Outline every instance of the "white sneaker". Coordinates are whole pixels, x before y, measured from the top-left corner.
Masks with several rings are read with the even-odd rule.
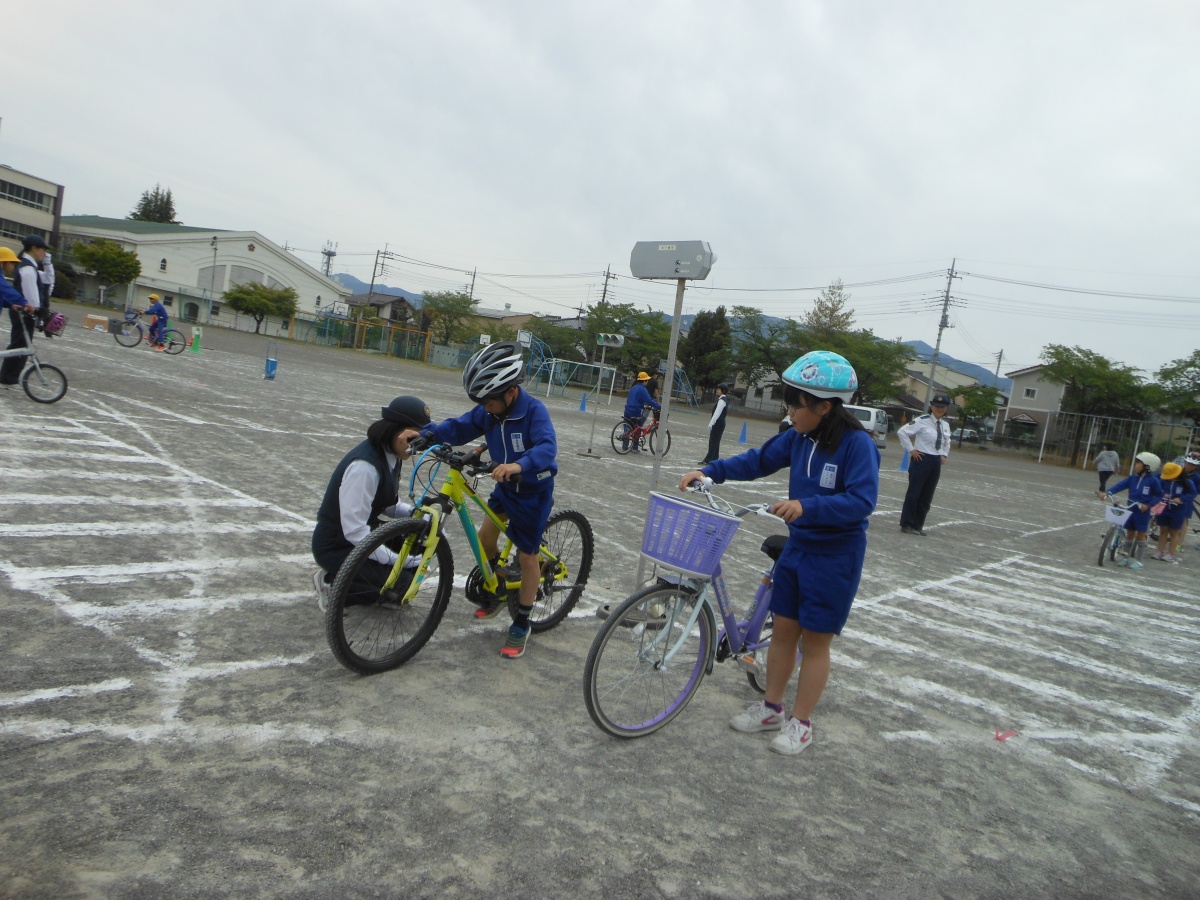
[[[1170,563],[1174,563],[1176,561],[1176,557],[1173,554],[1167,553],[1163,554],[1160,554],[1158,558],[1162,561]]]
[[[1132,570],[1138,570],[1143,569],[1143,563],[1137,560],[1133,560],[1128,563],[1128,567]]]
[[[800,719],[790,718],[783,726],[779,734],[771,741],[770,750],[785,755],[797,755],[812,743],[812,728],[801,723]]]
[[[319,609],[323,612],[327,611],[329,599],[329,586],[324,579],[325,573],[323,569],[317,569],[313,574],[313,582]]]
[[[787,716],[782,712],[777,712],[766,705],[765,701],[760,700],[747,708],[744,712],[733,717],[730,721],[730,726],[737,731],[744,733],[755,733],[770,730],[780,729],[784,724]]]

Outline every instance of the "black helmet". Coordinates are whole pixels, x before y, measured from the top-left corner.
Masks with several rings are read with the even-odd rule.
[[[32,248],[36,248],[47,249],[48,246],[45,240],[40,236],[35,234],[31,234],[23,238],[22,242],[24,251],[28,251]]]
[[[503,395],[508,389],[523,382],[522,346],[514,342],[503,341],[491,344],[482,348],[471,357],[464,370],[463,377],[464,388],[469,397],[476,402]]]
[[[402,396],[395,398],[388,406],[381,408],[381,418],[387,421],[402,425],[419,428],[430,424],[431,420],[429,407],[420,398],[413,396]]]

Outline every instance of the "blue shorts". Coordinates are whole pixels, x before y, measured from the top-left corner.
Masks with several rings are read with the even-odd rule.
[[[1161,528],[1165,528],[1173,530],[1178,530],[1183,528],[1188,518],[1187,511],[1181,508],[1164,513],[1156,517],[1155,521]]]
[[[492,510],[508,517],[507,535],[520,552],[532,554],[538,553],[553,504],[553,491],[547,490],[518,496],[507,493],[498,484],[486,502]]]
[[[1125,526],[1126,530],[1141,533],[1148,531],[1151,517],[1148,510],[1135,509],[1126,522]]]
[[[818,555],[801,551],[788,544],[774,569],[774,585],[770,608],[775,615],[798,621],[802,628],[815,632],[840,634],[847,619],[860,581],[865,555],[865,546],[849,553],[834,555]]]

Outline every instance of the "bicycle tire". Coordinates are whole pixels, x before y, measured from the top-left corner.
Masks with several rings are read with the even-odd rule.
[[[554,627],[566,617],[578,602],[589,577],[594,555],[594,536],[588,519],[578,510],[565,509],[551,514],[541,541],[566,567],[565,575],[557,579],[548,560],[543,561],[542,578],[530,619],[532,631],[539,634]],[[509,591],[508,602],[510,614],[515,618],[519,605],[519,591]]]
[[[340,568],[330,589],[326,620],[326,637],[333,655],[344,667],[361,674],[373,674],[395,668],[407,661],[421,649],[439,625],[450,598],[453,580],[453,558],[448,542],[441,540],[416,595],[406,603],[397,602],[394,595],[384,598],[377,587],[358,577],[373,552],[385,544],[400,548],[409,537],[415,538],[409,552],[421,553],[430,524],[418,519],[401,519],[382,525],[356,546]]]
[[[141,343],[144,337],[144,330],[142,324],[135,322],[122,322],[117,331],[114,332],[114,337],[118,344],[131,349]]]
[[[1100,549],[1098,560],[1098,565],[1102,567],[1105,563],[1106,556],[1109,561],[1114,560],[1117,548],[1119,545],[1121,527],[1112,523],[1105,533]]]
[[[700,594],[686,588],[654,584],[635,593],[619,605],[596,633],[585,664],[584,679],[585,702],[590,716],[597,727],[616,738],[628,739],[653,733],[672,721],[689,703],[714,662],[716,625],[711,607],[706,602],[690,634],[680,635]],[[684,642],[666,669],[661,668],[662,657],[682,638]]]
[[[650,433],[648,441],[649,448],[652,454],[656,453],[656,448],[659,441],[660,434],[664,445],[661,456],[665,458],[669,451],[671,446],[671,436],[669,431],[665,430],[656,430]]]
[[[187,347],[187,343],[182,332],[176,329],[167,329],[163,335],[164,352],[170,355],[175,355],[180,353]]]
[[[623,438],[630,429],[629,424],[623,421],[617,423],[614,427],[610,437],[610,441],[614,450],[621,455],[628,454],[633,448],[632,444],[626,440],[623,446]]]
[[[21,379],[22,386],[26,394],[33,400],[39,403],[48,404],[56,402],[64,396],[67,390],[68,384],[65,374],[55,366],[39,363],[37,367],[31,365],[27,367]]]

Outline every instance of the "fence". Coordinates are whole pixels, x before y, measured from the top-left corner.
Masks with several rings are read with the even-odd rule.
[[[1015,428],[1012,422],[1006,423],[1005,433],[996,437],[996,445],[1027,450],[1040,461],[1074,465],[1080,468],[1087,468],[1106,443],[1111,443],[1122,459],[1123,466],[1128,467],[1134,454],[1147,449],[1165,461],[1173,459],[1200,445],[1200,429],[1196,425],[1171,422],[1155,422],[1062,412],[1048,414],[1041,426],[1028,429]]]
[[[310,316],[299,313],[292,321],[289,336],[293,339],[330,346],[373,351],[399,358],[424,361],[428,359],[430,348],[430,333],[407,328],[397,325],[327,316]]]

